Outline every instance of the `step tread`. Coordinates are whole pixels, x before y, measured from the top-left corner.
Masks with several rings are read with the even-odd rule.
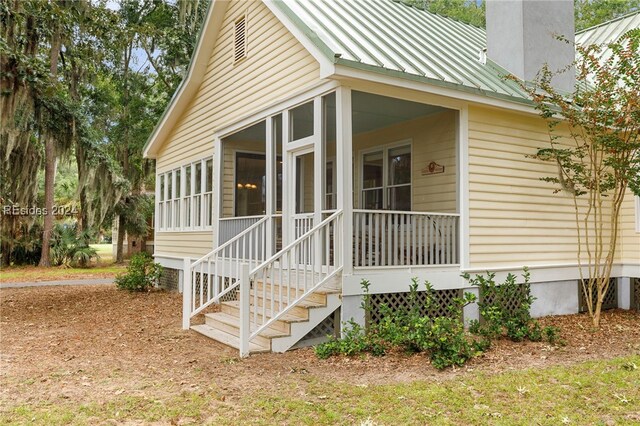
[[[295,305],[304,308],[309,308],[324,307],[325,305],[324,303],[316,302],[309,300],[304,299]],[[276,302],[280,300],[279,294],[276,294],[273,300]],[[263,293],[259,292],[257,297],[260,299],[264,298]],[[283,292],[283,298],[286,302],[286,292]],[[267,293],[266,301],[270,301],[271,299]],[[250,291],[251,297],[253,297],[254,290]]]
[[[239,317],[227,313],[219,312],[215,313],[211,313],[205,314],[205,317],[212,319],[212,320],[221,322],[228,325],[239,327]],[[276,329],[269,327],[261,332],[260,335],[267,338],[286,337],[290,335],[289,333],[286,333]],[[254,326],[251,327],[251,333],[257,328]]]
[[[239,337],[217,329],[205,324],[191,326],[191,329],[205,336],[231,347],[239,350],[240,344]],[[270,348],[251,342],[249,344],[249,350],[251,353],[264,352],[269,352]]]
[[[288,312],[279,319],[280,321],[289,322],[303,322],[308,321],[308,319]],[[225,302],[221,303],[230,306],[232,306],[239,309],[239,301],[229,301]],[[271,312],[270,309],[266,309],[266,314],[270,316]],[[253,304],[251,307],[253,313]],[[259,307],[260,311],[263,310]]]
[[[326,294],[330,294],[341,293],[341,288],[330,286],[322,286],[314,291],[313,293]],[[267,286],[268,288],[273,285],[275,287],[280,287],[280,283],[271,284],[273,283],[268,283]],[[255,280],[253,283],[262,285],[262,281],[260,280]],[[299,292],[304,292],[301,290],[299,290]],[[287,287],[283,286],[283,289]]]

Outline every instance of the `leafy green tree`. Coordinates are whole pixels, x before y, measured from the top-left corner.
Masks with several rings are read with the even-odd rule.
[[[554,75],[547,66],[543,68],[533,86],[520,84],[526,90],[549,127],[550,145],[537,151],[535,158],[557,164],[559,174],[542,179],[555,185],[555,192],[564,192],[572,195],[577,233],[577,258],[587,305],[595,327],[599,327],[602,304],[610,285],[611,272],[616,256],[620,226],[620,210],[629,189],[636,195],[640,195],[640,82],[640,28],[625,33],[618,41],[607,45],[612,53],[609,57],[602,55],[603,45],[576,46],[578,57],[575,63],[577,80],[574,92],[570,96],[555,89],[551,82]],[[584,265],[583,254],[588,261]],[[589,272],[583,277],[583,269]]]
[[[640,0],[574,0],[575,10],[575,26],[577,31],[601,24],[632,12],[640,10]]]
[[[485,4],[484,0],[478,2],[474,0],[404,0],[405,3],[421,8],[425,10],[455,19],[475,26],[484,28],[486,24],[485,15]]]

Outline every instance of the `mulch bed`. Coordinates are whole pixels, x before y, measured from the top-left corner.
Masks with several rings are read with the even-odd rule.
[[[558,326],[567,345],[556,347],[543,343],[499,341],[485,354],[471,361],[461,369],[435,370],[424,355],[393,354],[380,358],[368,357],[317,359],[310,348],[279,354],[254,355],[242,361],[237,358],[237,351],[193,332],[181,330],[181,295],[159,291],[141,294],[131,294],[103,285],[93,286],[5,289],[1,291],[0,403],[5,406],[46,401],[103,401],[120,394],[143,395],[152,387],[155,398],[186,390],[215,390],[224,394],[227,400],[237,400],[248,391],[275,389],[300,375],[331,381],[346,381],[353,384],[377,384],[423,380],[444,380],[473,371],[497,372],[516,369],[541,368],[640,353],[640,313],[618,310],[603,312],[602,328],[594,332],[587,314],[542,318],[542,324]]]

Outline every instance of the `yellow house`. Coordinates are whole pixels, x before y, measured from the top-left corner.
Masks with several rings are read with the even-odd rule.
[[[212,1],[189,72],[147,144],[144,155],[157,160],[155,258],[179,280],[184,297],[183,326],[240,349],[242,356],[255,351],[285,351],[292,347],[317,342],[349,318],[363,323],[361,279],[369,279],[375,303],[402,304],[412,277],[430,281],[444,300],[470,290],[460,274],[493,271],[500,277],[530,267],[535,316],[574,313],[580,309],[574,216],[570,197],[556,193],[540,178],[554,174],[554,167],[527,157],[548,143],[547,127],[516,83],[501,78],[507,71],[529,81],[545,61],[561,68],[573,60],[573,46],[558,42],[552,34],[574,35],[572,1],[545,2],[545,11],[521,1],[487,3],[487,31],[391,0],[355,1]],[[629,309],[640,293],[633,278],[640,277],[640,229],[637,200],[630,194],[625,201],[611,297],[616,306]],[[576,34],[578,43],[605,42],[640,24],[640,13]],[[479,317],[477,306],[464,309],[465,321]],[[557,81],[559,88],[572,85],[572,78]],[[218,312],[208,312],[211,305],[220,305]]]

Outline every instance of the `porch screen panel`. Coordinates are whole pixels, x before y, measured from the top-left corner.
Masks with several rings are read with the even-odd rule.
[[[275,181],[276,185],[275,192],[275,207],[276,213],[282,213],[282,201],[283,197],[282,182],[283,177],[282,146],[282,115],[280,114],[272,118],[273,136],[273,140],[275,147],[276,158],[275,161],[275,174],[276,172]]]
[[[322,97],[322,103],[323,111],[322,115],[323,121],[323,130],[322,135],[323,141],[323,151],[325,165],[324,178],[323,210],[333,210],[337,208],[336,197],[336,170],[335,166],[336,152],[336,136],[337,132],[336,123],[336,97],[335,93],[331,93]]]
[[[309,102],[289,110],[290,118],[290,131],[289,133],[291,142],[305,138],[313,135],[314,127],[314,107],[313,102]]]
[[[247,216],[264,215],[266,210],[266,156],[261,154],[241,153],[237,153],[235,170],[236,174],[235,189],[235,217]]]

